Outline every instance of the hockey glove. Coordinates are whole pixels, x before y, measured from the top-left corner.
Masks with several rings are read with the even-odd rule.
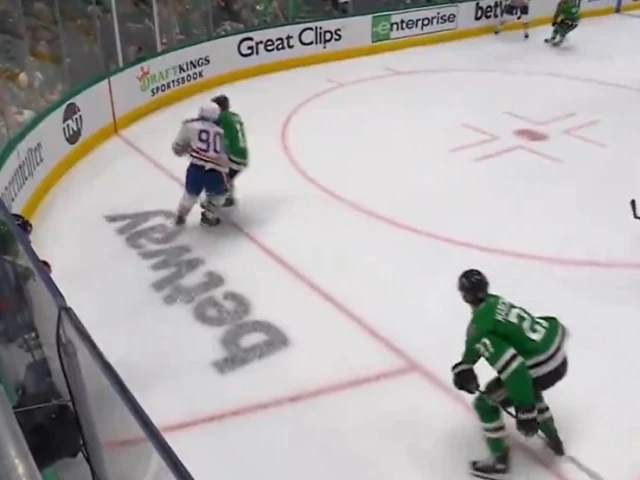
[[[172,150],[175,155],[179,157],[185,156],[188,153],[189,149],[189,145],[185,144],[175,143],[175,141],[172,145]]]
[[[517,430],[526,437],[534,436],[538,432],[537,411],[535,404],[534,406],[516,407],[516,422]]]
[[[458,361],[452,368],[453,378],[453,383],[456,388],[471,394],[475,394],[479,388],[479,384],[477,376],[472,366]]]

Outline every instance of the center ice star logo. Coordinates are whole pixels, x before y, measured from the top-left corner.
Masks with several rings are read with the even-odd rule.
[[[604,144],[583,135],[577,132],[600,123],[599,119],[571,126],[567,125],[567,121],[576,117],[575,112],[544,120],[537,120],[511,112],[503,112],[503,114],[536,128],[520,128],[511,132],[514,136],[529,143],[543,142],[549,140],[550,136],[542,127],[548,127],[554,124],[563,123],[568,126],[559,133],[600,148],[607,148]],[[521,143],[487,153],[474,159],[476,161],[482,161],[491,159],[517,151],[524,151],[546,160],[557,163],[564,163],[562,160],[525,144]],[[476,148],[502,140],[500,137],[481,128],[468,124],[462,124],[461,127],[486,137],[480,140],[470,143],[457,146],[449,150],[453,153]]]

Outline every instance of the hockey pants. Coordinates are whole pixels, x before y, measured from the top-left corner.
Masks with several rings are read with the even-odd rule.
[[[492,455],[496,456],[504,454],[506,449],[505,438],[507,433],[502,410],[514,407],[513,401],[509,398],[501,377],[496,377],[485,385],[484,393],[477,395],[473,403],[474,409],[482,424],[487,443]],[[554,437],[558,435],[551,412],[543,397],[543,392],[549,389],[565,377],[568,367],[566,358],[561,364],[549,372],[533,379],[534,387],[536,394],[536,405],[539,425],[543,434],[548,437]]]
[[[577,22],[573,22],[568,20],[560,20],[555,26],[553,32],[553,36],[559,36],[563,38],[569,33],[577,28],[578,24]]]

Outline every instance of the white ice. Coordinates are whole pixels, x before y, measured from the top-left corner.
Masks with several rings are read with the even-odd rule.
[[[232,374],[221,376],[210,365],[223,354],[218,342],[222,331],[195,322],[187,305],[166,306],[148,284],[158,278],[103,218],[108,214],[175,208],[180,196],[185,160],[173,157],[169,144],[180,121],[213,95],[208,92],[148,117],[105,144],[73,170],[50,195],[36,217],[35,244],[41,256],[51,261],[58,284],[89,330],[160,428],[195,420],[165,436],[197,479],[365,480],[465,478],[467,461],[485,452],[478,424],[466,407],[471,399],[450,389],[450,368],[461,352],[468,311],[455,291],[456,276],[470,266],[485,270],[495,290],[538,314],[559,315],[571,330],[569,377],[548,396],[569,451],[609,480],[635,480],[640,476],[639,353],[640,315],[640,223],[632,219],[628,203],[639,191],[640,51],[637,47],[640,18],[619,15],[583,22],[563,48],[555,49],[543,44],[548,28],[536,29],[526,43],[518,32],[289,71],[227,86],[223,89],[246,121],[253,159],[252,167],[238,181],[239,206],[227,224],[214,231],[202,231],[195,212],[180,243],[187,244],[227,281],[220,291],[237,291],[251,299],[252,319],[270,320],[292,339],[289,349]],[[550,470],[518,451],[514,467],[519,478],[588,479],[571,465],[555,462]],[[307,399],[289,397],[386,373],[390,378]],[[535,143],[513,134],[518,129],[533,130],[549,138]],[[478,130],[497,138],[470,149],[463,146],[489,138]],[[549,460],[542,446],[530,445],[541,458]],[[273,408],[256,411],[261,403],[275,401]],[[242,414],[225,418],[221,413],[239,410]],[[512,152],[478,161],[513,147]]]

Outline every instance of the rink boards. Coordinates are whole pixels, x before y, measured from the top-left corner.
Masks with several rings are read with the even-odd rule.
[[[129,67],[103,78],[96,79],[79,92],[77,90],[51,107],[10,141],[0,158],[0,196],[12,210],[31,216],[47,194],[66,172],[98,145],[116,132],[156,110],[217,86],[247,78],[282,70],[433,43],[455,40],[488,33],[503,15],[506,1],[486,0],[427,8],[306,23],[242,33],[167,52]],[[634,0],[582,0],[583,16],[601,15],[640,7],[640,3]],[[555,0],[535,0],[531,2],[530,19],[533,26],[548,23],[556,5]]]

